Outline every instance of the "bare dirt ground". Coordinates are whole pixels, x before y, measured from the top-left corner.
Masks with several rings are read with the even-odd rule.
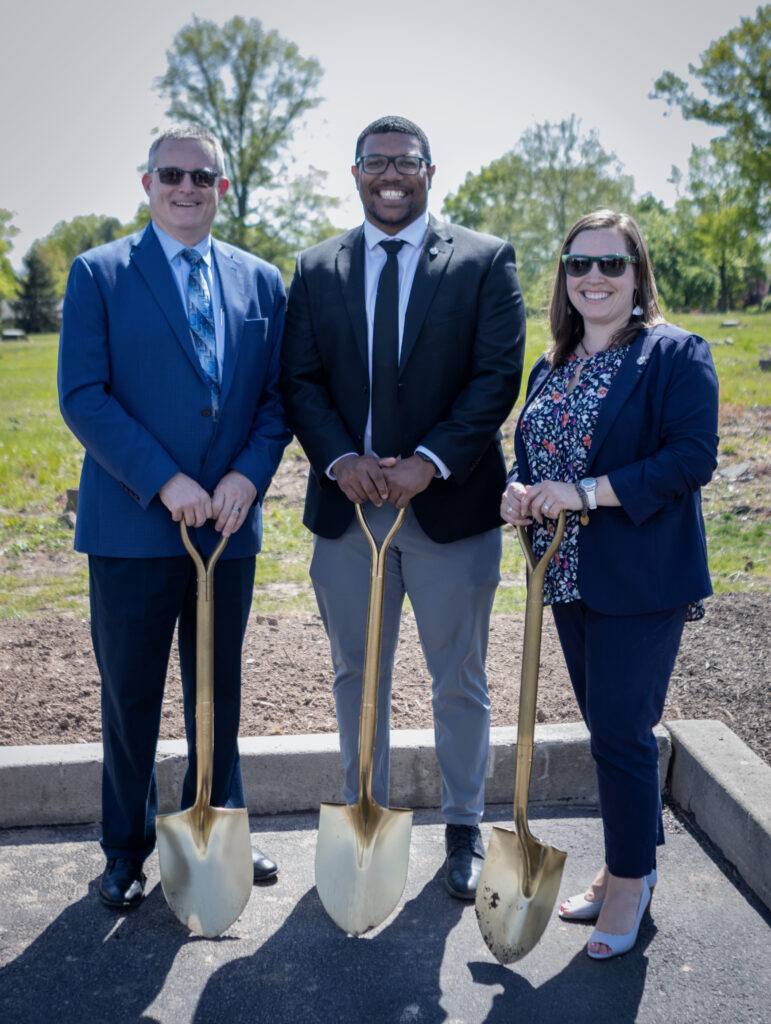
[[[771,764],[771,723],[769,637],[771,598],[768,594],[722,594],[709,599],[706,619],[686,625],[663,719],[714,718],[723,721],[765,760]],[[77,743],[100,740],[99,679],[92,653],[87,620],[58,617],[0,621],[0,677],[2,681],[1,744]],[[325,635],[319,616],[251,616],[243,654],[242,736],[336,731],[331,687],[332,669]],[[395,669],[392,728],[431,728],[431,684],[422,657],[412,614],[404,616]],[[517,716],[523,615],[498,615],[493,618],[488,659],[493,725],[515,725]],[[549,613],[545,614],[538,705],[539,723],[580,720]],[[177,654],[173,654],[164,702],[162,738],[179,738],[184,735]]]
[[[716,595],[708,600],[706,618],[686,626],[663,718],[714,718],[723,721],[769,764],[771,760],[771,663],[769,637],[771,594],[751,590],[755,577],[762,588],[768,577],[768,548],[734,574],[745,592]],[[49,616],[0,620],[0,744],[78,743],[100,740],[99,679],[91,648],[88,620],[83,617]],[[241,736],[333,732],[337,730],[331,687],[333,673],[325,634],[318,615],[291,613],[251,616],[244,647]],[[725,512],[766,525],[771,519],[769,503],[771,408],[743,407],[721,411],[721,457],[715,480],[702,492],[707,519]],[[488,658],[493,726],[516,724],[524,615],[493,615]],[[395,668],[392,728],[431,728],[431,690],[412,615],[404,615]],[[579,716],[549,612],[545,613],[538,705],[539,722],[579,721]],[[285,503],[300,511],[303,502],[307,464],[299,448],[287,451],[267,500]],[[184,735],[178,662],[174,652],[166,685],[161,737],[180,738]],[[38,580],[68,574],[85,560],[66,552],[27,552],[23,569]],[[513,418],[508,422],[504,444],[510,447]],[[8,560],[0,556],[0,572]]]

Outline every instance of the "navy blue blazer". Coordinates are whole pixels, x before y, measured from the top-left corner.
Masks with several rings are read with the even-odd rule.
[[[611,615],[643,614],[678,607],[712,594],[699,489],[710,480],[717,463],[718,382],[709,347],[703,339],[666,323],[640,332],[619,370],[600,409],[588,456],[586,474],[596,477],[607,474],[621,507],[600,507],[589,514],[589,525],[580,527],[578,586],[583,601],[592,609]],[[525,410],[547,382],[552,366],[541,356],[530,374]],[[519,422],[514,436],[518,480],[528,485],[531,481]]]
[[[73,263],[64,300],[58,371],[60,406],[63,417],[86,450],[81,474],[75,542],[76,550],[110,557],[158,557],[185,554],[177,525],[157,495],[160,487],[181,470],[210,492],[230,468],[245,474],[257,488],[258,499],[240,530],[230,538],[224,557],[246,557],[260,550],[262,528],[260,503],[290,438],[279,393],[280,346],[285,314],[285,292],[277,268],[232,246],[212,241],[213,260],[220,280],[225,326],[225,341],[220,414],[216,421],[211,414],[208,386],[192,342],[188,320],[173,275],[151,224],[143,231],[81,254]],[[193,532],[206,556],[219,538],[210,523]]]

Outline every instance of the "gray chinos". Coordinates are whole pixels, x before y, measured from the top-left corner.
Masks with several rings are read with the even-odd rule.
[[[490,619],[495,591],[500,579],[501,533],[499,528],[447,544],[434,543],[422,530],[410,507],[387,555],[377,730],[373,771],[373,798],[382,806],[389,807],[389,740],[392,674],[404,595],[408,595],[414,611],[422,648],[431,677],[436,752],[442,778],[441,813],[447,824],[477,825],[484,810],[484,784],[489,745],[490,706],[485,667]],[[371,561],[369,544],[356,519],[338,540],[315,537],[310,573],[322,619],[328,634],[335,673],[334,691],[345,780],[343,793],[348,804],[358,801],[358,739]],[[379,544],[394,521],[396,509],[388,503],[379,508],[367,502],[362,510]]]

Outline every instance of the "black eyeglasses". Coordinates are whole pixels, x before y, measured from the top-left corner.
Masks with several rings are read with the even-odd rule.
[[[609,254],[598,256],[591,256],[567,253],[562,255],[562,261],[567,275],[573,277],[582,277],[589,273],[592,263],[596,263],[601,274],[607,277],[613,278],[622,276],[625,272],[628,263],[638,264],[638,258],[633,256],[618,254]]]
[[[393,157],[377,154],[371,154],[357,158],[356,165],[367,174],[380,174],[385,172],[392,162],[397,172],[403,175],[414,175],[420,173],[422,163],[429,163],[424,158],[410,155],[401,155]]]
[[[201,188],[211,188],[214,184],[220,173],[203,169],[188,170],[171,166],[153,168],[153,172],[157,172],[161,183],[165,185],[176,186],[182,183],[186,174],[189,174],[194,185]]]

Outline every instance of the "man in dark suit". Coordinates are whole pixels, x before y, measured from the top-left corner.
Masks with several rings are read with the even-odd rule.
[[[522,372],[525,318],[512,247],[499,239],[440,223],[427,215],[428,193],[434,173],[427,137],[417,125],[401,117],[386,117],[367,126],[358,139],[352,171],[365,212],[364,225],[301,253],[290,292],[282,357],[284,398],[290,424],[311,461],[304,522],[315,535],[311,574],[319,607],[329,637],[335,670],[334,688],[348,803],[357,800],[358,731],[369,578],[369,546],[354,519],[354,503],[361,503],[376,537],[383,539],[399,508],[409,505],[407,516],[389,551],[373,785],[374,800],[388,807],[390,698],[393,662],[404,594],[410,597],[432,681],[436,747],[442,778],[442,810],[446,825],[446,886],[455,897],[472,900],[484,857],[480,832],[489,737],[489,708],[485,664],[490,613],[499,576],[501,541],[498,499],[505,473],[499,430],[517,398]]]
[[[187,523],[193,542],[207,558],[222,532],[231,539],[215,570],[213,806],[245,806],[237,741],[240,707],[241,648],[251,603],[255,564],[262,536],[261,503],[289,437],[278,390],[279,350],[285,312],[285,293],[276,267],[211,238],[210,230],[220,200],[228,188],[220,144],[206,129],[179,125],[155,139],[143,179],[152,221],[143,232],[81,254],[73,263],[64,302],[59,364],[61,414],[85,448],[74,546],[89,555],[92,640],[102,682],[103,744],[103,849],[108,861],[99,890],[103,903],[119,909],[137,905],[144,895],[143,863],[154,847],[157,792],[154,762],[169,653],[177,620],[189,761],[182,797],[183,808],[193,804],[196,786],[195,709],[196,572],[180,538],[180,519]],[[277,866],[254,847],[255,880],[274,876]]]

